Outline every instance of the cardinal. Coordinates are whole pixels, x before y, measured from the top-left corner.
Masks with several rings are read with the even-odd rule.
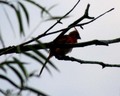
[[[81,39],[81,38],[77,29],[75,27],[75,30],[71,32],[67,35],[64,35],[60,37],[60,38],[55,41],[56,44],[73,44],[77,43],[77,40],[80,39]],[[40,71],[39,76],[42,74],[44,68],[51,57],[55,56],[60,57],[64,56],[68,53],[72,51],[72,48],[54,48],[50,49],[50,52],[48,57],[42,67]]]

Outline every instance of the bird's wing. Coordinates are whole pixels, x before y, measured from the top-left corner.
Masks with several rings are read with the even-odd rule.
[[[67,43],[68,37],[68,35],[65,35],[61,37],[57,40],[56,41],[55,43],[59,44],[63,44]]]

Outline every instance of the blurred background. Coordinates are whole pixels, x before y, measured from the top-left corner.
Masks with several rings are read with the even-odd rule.
[[[53,57],[51,60],[60,71],[60,72],[57,71],[48,64],[47,65],[52,73],[52,77],[45,68],[40,78],[31,78],[26,84],[29,85],[48,94],[50,96],[120,96],[120,68],[109,67],[102,69],[101,65],[95,65],[80,64],[76,62],[66,61],[60,61]],[[62,24],[57,24],[50,32],[65,28],[70,24],[79,18],[83,15],[88,4],[90,4],[89,16],[96,17],[110,9],[115,8],[114,10],[91,23],[87,25],[83,26],[84,30],[79,27],[76,27],[80,34],[82,39],[78,42],[83,42],[92,40],[96,39],[101,40],[105,40],[114,39],[120,37],[120,19],[119,21],[120,16],[119,12],[120,12],[119,0],[111,0],[107,1],[103,0],[81,0],[75,9],[70,13],[68,18],[62,20]],[[14,10],[12,10],[7,6],[3,4],[0,5],[0,32],[3,39],[6,47],[8,46],[17,45],[24,42],[29,40],[34,37],[36,37],[40,34],[44,33],[48,28],[56,22],[56,20],[49,20],[48,15],[44,14],[42,19],[41,16],[40,9],[26,2],[21,0],[22,3],[26,5],[26,7],[29,12],[30,16],[29,15],[30,20],[29,27],[28,27],[23,11],[21,11],[22,16],[25,35],[20,37],[18,22],[15,15]],[[72,52],[67,55],[80,59],[84,60],[97,61],[101,61],[110,64],[120,64],[120,53],[119,51],[120,47],[120,43],[115,43],[108,46],[93,46],[95,45],[84,47],[74,48]],[[49,12],[54,16],[62,16],[68,12],[75,4],[77,0],[35,0],[33,1],[43,6],[47,9],[54,5],[54,8]],[[11,58],[10,56],[19,58],[19,60],[28,62],[30,64],[26,66],[26,70],[27,68],[29,73],[30,72],[37,70],[36,74],[40,72],[39,71],[42,66],[32,59],[21,54],[14,54],[16,53],[5,56],[3,54],[0,58],[0,62],[4,61],[7,58]],[[5,68],[7,69],[7,74],[1,70],[0,73],[5,75],[12,79],[14,78],[15,83],[20,81],[18,79],[9,68]],[[4,80],[0,80],[0,86],[3,90],[10,89],[16,89]],[[49,42],[53,40],[59,34],[55,34],[44,37],[40,39],[43,42]],[[36,96],[35,94],[26,92],[21,95],[24,96]],[[46,56],[49,54],[43,50],[38,50]],[[13,28],[12,28],[8,18],[5,12],[7,12],[11,21]],[[17,2],[19,0],[9,0],[12,4]],[[3,48],[1,43],[0,48]],[[2,96],[2,93],[0,93],[0,96]],[[88,20],[84,20],[84,22]]]

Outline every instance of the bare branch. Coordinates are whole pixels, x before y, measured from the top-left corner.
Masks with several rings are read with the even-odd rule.
[[[88,4],[86,9],[84,15],[72,23],[65,29],[55,38],[53,42],[60,38],[62,36],[70,29],[73,27],[74,27],[83,20],[87,18],[88,19],[94,19],[94,17],[92,17],[88,16],[89,11],[88,13],[90,5],[91,4]]]
[[[78,26],[83,27],[83,26],[88,24],[98,19],[104,15],[112,11],[113,10],[115,9],[113,8],[111,8],[111,9],[107,11],[95,18],[90,21],[83,23],[75,25]]]
[[[74,25],[76,24],[74,23],[78,23],[82,20],[80,18],[75,21],[71,24],[70,23],[69,27],[58,30],[51,32],[45,34],[45,36],[51,35],[56,33],[63,32],[72,28],[73,27],[79,26],[80,27],[83,29],[83,26],[93,22],[94,21],[98,19],[109,12],[115,9],[113,8],[111,8],[111,9],[103,13],[95,18],[93,17],[91,17],[88,15],[85,16],[89,19],[93,19],[92,20],[84,23]],[[87,15],[88,13],[88,11],[90,5],[88,3],[88,7],[86,9],[87,11],[85,11]],[[42,36],[41,35],[41,37],[42,37]]]
[[[90,5],[89,3],[85,11],[85,14],[81,17],[72,23],[66,28],[59,30],[58,30],[54,32],[47,33],[47,32],[43,34],[42,34],[35,38],[29,41],[28,41],[16,46],[11,46],[6,48],[0,49],[0,55],[12,53],[18,53],[31,50],[30,46],[32,46],[37,49],[41,49],[42,48],[38,45],[27,45],[25,44],[27,44],[37,40],[42,37],[52,34],[57,33],[62,31],[62,33],[57,37],[56,37],[55,41],[54,39],[53,42],[56,41],[56,39],[57,39],[66,33],[69,29],[76,26],[81,26],[79,27],[83,28],[82,26],[90,23],[94,21],[107,13],[113,10],[114,8],[111,9],[102,14],[95,18],[94,17],[90,17],[88,14],[89,9]],[[77,44],[71,45],[72,44],[67,44],[68,47],[81,47],[95,44],[98,45],[107,45],[112,42],[114,43],[115,42],[119,42],[119,38],[118,37],[116,41],[116,39],[114,40],[108,41],[110,42],[106,41],[94,40],[93,41],[85,42],[81,44]],[[90,21],[85,23],[79,24],[77,23],[79,23],[84,19],[86,18],[91,19],[93,20]],[[50,44],[48,42],[47,44],[43,44],[47,47],[45,48],[50,48],[51,45],[52,48],[53,44],[50,43]],[[77,5],[80,1],[80,0],[76,3],[76,5],[65,15],[68,15]],[[59,47],[59,45],[55,46],[57,45],[54,46]],[[66,47],[64,44],[63,47]],[[23,46],[25,45],[26,45],[27,46]]]
[[[63,19],[71,13],[79,3],[81,1],[79,0],[78,1],[69,12],[68,12],[62,17],[54,24],[47,30],[43,33],[45,34],[50,30],[57,24],[61,22],[62,18]]]
[[[46,36],[47,32],[51,30],[54,26],[61,22],[61,20],[71,13],[79,3],[81,1],[79,0],[78,1],[69,12],[68,12],[55,23],[42,34],[38,36],[37,37],[30,40],[19,45],[17,46],[22,46],[28,44],[41,38],[42,37]]]
[[[57,59],[62,60],[69,61],[73,61],[77,62],[81,64],[89,64],[94,65],[92,64],[97,64],[102,66],[102,68],[109,67],[120,67],[120,64],[110,64],[98,61],[90,61],[78,59],[77,59],[73,57],[65,56],[63,57],[59,57],[61,58],[56,57]]]
[[[61,22],[61,20],[72,12],[79,3],[81,1],[79,0],[78,1],[69,12],[68,12],[62,17],[54,24],[47,30],[42,34],[35,38],[29,41],[28,41],[16,46],[12,46],[11,48],[11,46],[7,48],[2,49],[4,50],[1,49],[0,51],[0,56],[1,55],[8,52],[9,51],[10,52],[12,50],[16,49],[16,50],[11,52],[11,53],[14,52],[18,52],[19,47],[21,49],[24,47],[28,47],[26,46],[22,46],[25,45],[34,41],[35,41],[40,38],[48,35],[56,33],[61,32],[61,33],[53,42],[61,36],[65,34],[68,30],[72,28],[72,27],[79,26],[82,28],[84,27],[82,26],[90,23],[94,21],[107,13],[115,9],[113,8],[112,8],[109,10],[105,12],[97,17],[96,18],[92,17],[89,16],[89,12],[90,4],[88,4],[86,9],[84,15],[72,23],[66,28],[59,30],[58,30],[54,32],[46,33],[51,29],[57,24],[60,22]],[[88,19],[93,19],[91,21],[79,24],[77,23],[79,23],[83,20],[87,18]],[[96,41],[93,42],[92,40],[93,45]],[[77,45],[78,47],[79,44],[74,45],[76,46]],[[88,44],[86,45],[85,43],[85,46],[90,45]],[[107,45],[105,43],[102,45]],[[119,42],[119,38],[117,41]],[[110,42],[109,40],[108,44]],[[90,44],[92,43],[90,42],[89,42]],[[5,52],[1,52],[1,51],[3,51]],[[106,40],[105,42],[107,43]],[[112,41],[113,43],[113,40]],[[115,41],[116,43],[116,40]]]
[[[108,46],[109,44],[118,43],[120,42],[120,38],[114,38],[116,39],[106,40],[94,40],[80,43],[74,44],[55,44],[51,42],[49,43],[44,43],[42,44],[46,47],[45,48],[52,48],[54,45],[54,47],[65,48],[70,48],[73,47],[71,48],[80,47],[84,47],[92,45],[96,45],[99,46],[97,45],[101,46],[99,45],[104,46]],[[0,49],[0,56],[6,54],[15,53],[19,53],[27,51],[31,51],[31,48],[33,48],[37,50],[42,49],[43,49],[43,47],[38,44],[31,44],[33,45],[19,46],[11,46],[6,48]]]

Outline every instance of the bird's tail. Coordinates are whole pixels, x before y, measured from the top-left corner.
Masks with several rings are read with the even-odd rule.
[[[49,55],[42,67],[38,76],[40,77],[41,73],[42,75],[43,70],[45,67],[50,58],[52,57],[50,53]]]

